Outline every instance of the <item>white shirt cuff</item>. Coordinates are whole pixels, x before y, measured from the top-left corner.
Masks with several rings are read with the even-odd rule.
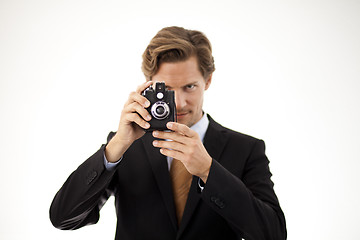
[[[122,158],[122,157],[116,162],[113,163],[108,161],[105,155],[105,152],[104,154],[104,164],[106,169],[110,171],[111,170],[112,170],[121,162]]]
[[[201,193],[203,191],[205,186],[203,181],[202,181],[200,177],[198,180],[198,185],[200,189]]]

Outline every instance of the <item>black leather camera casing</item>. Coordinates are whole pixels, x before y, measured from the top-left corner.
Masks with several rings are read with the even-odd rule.
[[[173,90],[167,90],[164,82],[156,82],[155,89],[151,86],[146,89],[142,94],[144,96],[150,101],[150,106],[146,110],[148,111],[152,118],[149,122],[150,128],[145,131],[163,130],[167,130],[166,124],[169,122],[176,122],[176,112],[175,95]]]

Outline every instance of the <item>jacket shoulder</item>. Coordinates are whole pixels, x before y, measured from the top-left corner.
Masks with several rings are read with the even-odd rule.
[[[208,114],[209,122],[209,128],[213,128],[215,130],[227,135],[230,139],[235,139],[239,141],[242,141],[252,143],[259,141],[263,141],[262,140],[247,134],[240,132],[234,130],[229,128],[225,127],[212,119]]]

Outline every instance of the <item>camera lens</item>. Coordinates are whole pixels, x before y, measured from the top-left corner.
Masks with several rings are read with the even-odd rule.
[[[165,102],[159,101],[155,103],[154,103],[151,109],[152,116],[159,120],[165,119],[168,115],[169,115],[170,111],[169,107]]]
[[[156,109],[156,113],[159,115],[163,115],[165,111],[164,107],[162,106],[158,106]]]

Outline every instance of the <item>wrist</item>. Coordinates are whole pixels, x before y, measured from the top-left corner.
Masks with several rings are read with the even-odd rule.
[[[131,144],[127,143],[124,142],[118,139],[117,140],[116,134],[110,141],[105,148],[105,155],[108,162],[113,163],[117,162],[124,154],[125,152]]]
[[[209,162],[209,164],[205,171],[204,170],[203,174],[202,174],[198,177],[205,183],[206,183],[209,175],[210,170],[212,163],[212,157]]]

